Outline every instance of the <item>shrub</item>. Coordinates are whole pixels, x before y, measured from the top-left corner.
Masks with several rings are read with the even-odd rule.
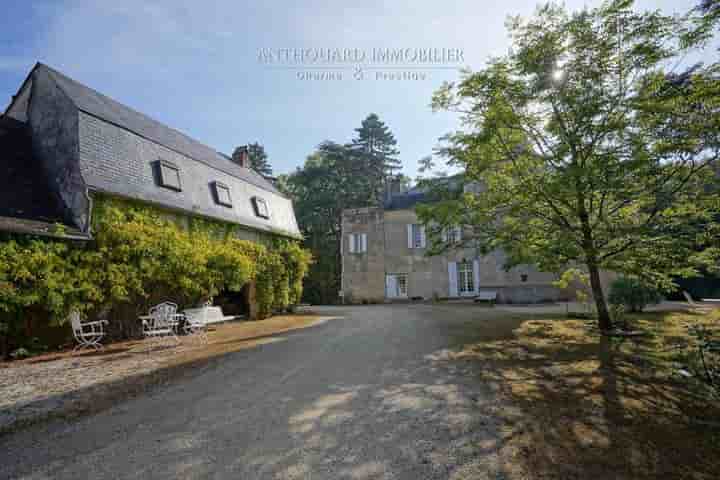
[[[630,312],[641,312],[649,304],[656,304],[660,302],[662,298],[658,290],[653,287],[649,286],[638,279],[633,277],[618,277],[611,285],[608,300],[611,305],[622,305]]]

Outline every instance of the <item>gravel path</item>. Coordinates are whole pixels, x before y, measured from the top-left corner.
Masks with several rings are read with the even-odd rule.
[[[494,401],[490,391],[476,380],[472,364],[447,361],[447,349],[458,343],[470,322],[482,321],[483,315],[502,316],[497,310],[464,306],[398,305],[320,309],[321,315],[341,315],[345,318],[281,336],[279,341],[243,351],[231,353],[192,376],[159,388],[96,415],[68,423],[56,422],[0,439],[0,478],[40,479],[115,478],[344,479],[426,479],[499,478],[497,468],[498,433],[492,419],[482,413]]]

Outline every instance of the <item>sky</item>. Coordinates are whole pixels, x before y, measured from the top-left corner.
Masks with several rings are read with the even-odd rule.
[[[444,82],[458,79],[458,66],[480,69],[490,57],[504,54],[510,45],[504,25],[508,15],[531,15],[537,0],[415,0],[410,2],[365,0],[361,2],[328,1],[170,0],[3,0],[3,15],[0,19],[0,105],[5,108],[37,60],[41,62],[224,153],[231,153],[235,146],[258,141],[264,145],[276,174],[294,171],[322,141],[348,142],[364,117],[373,112],[385,121],[397,138],[404,173],[415,179],[419,159],[433,152],[441,136],[460,127],[457,117],[447,112],[431,112],[431,94]],[[259,58],[261,49],[356,49],[370,54],[375,49],[456,49],[462,52],[461,59],[451,58],[431,69],[364,69],[361,81],[354,78],[353,62],[346,63],[336,79],[318,78],[317,64],[265,64]],[[667,12],[687,12],[698,0],[637,0],[636,8],[659,8]],[[566,5],[573,9],[600,3],[592,0],[566,0]],[[403,70],[422,78],[389,79],[385,74],[402,74]]]

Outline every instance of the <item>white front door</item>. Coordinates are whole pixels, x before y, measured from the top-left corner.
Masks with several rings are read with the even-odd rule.
[[[407,297],[407,274],[386,274],[386,298],[400,298]]]

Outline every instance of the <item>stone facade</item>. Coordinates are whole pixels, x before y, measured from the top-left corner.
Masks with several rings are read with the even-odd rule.
[[[557,278],[554,274],[540,271],[530,266],[520,266],[507,271],[503,268],[504,258],[503,252],[497,251],[482,257],[472,248],[457,248],[440,255],[427,256],[427,248],[409,248],[408,225],[419,224],[414,208],[400,209],[363,208],[345,210],[342,221],[342,294],[346,302],[352,303],[392,301],[390,300],[475,297],[481,291],[497,291],[499,303],[532,303],[565,299],[569,296],[551,284]],[[458,265],[472,265],[471,291],[460,292],[456,281],[451,281],[457,274]],[[387,278],[396,274],[406,280],[406,295],[395,296],[387,292]],[[366,247],[363,251],[351,250],[352,235],[366,235]]]

